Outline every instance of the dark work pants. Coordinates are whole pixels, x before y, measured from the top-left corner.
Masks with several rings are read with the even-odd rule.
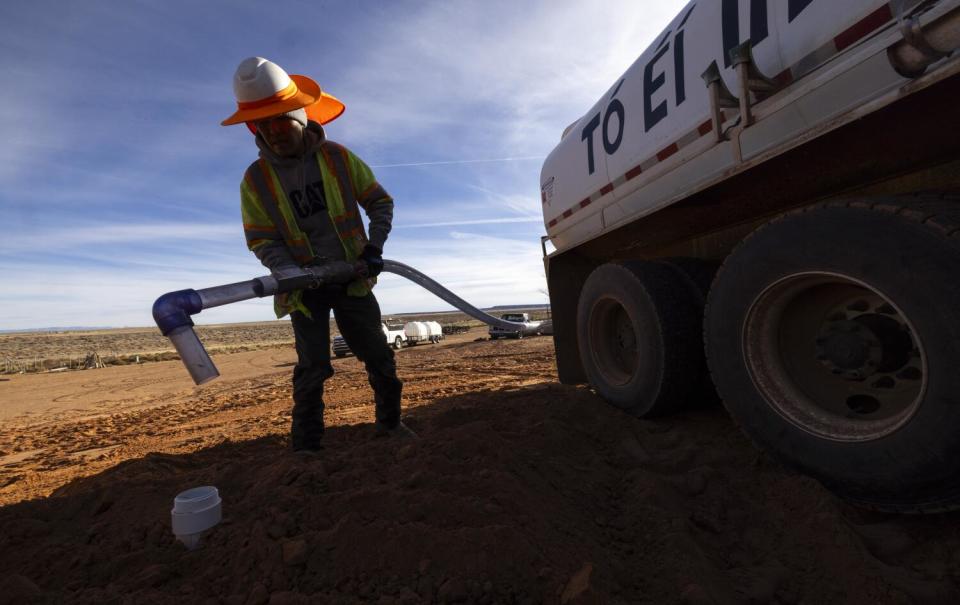
[[[323,398],[324,382],[334,374],[330,359],[329,313],[332,308],[338,328],[350,349],[365,364],[369,381],[374,393],[376,421],[390,429],[396,426],[400,419],[402,382],[397,377],[394,353],[387,343],[382,330],[380,308],[372,292],[363,297],[348,296],[341,288],[333,291],[317,290],[304,290],[304,304],[311,311],[312,319],[299,312],[291,313],[298,357],[298,361],[293,374],[293,396],[294,402],[291,431],[293,449],[315,449],[319,447],[324,431],[324,403]]]

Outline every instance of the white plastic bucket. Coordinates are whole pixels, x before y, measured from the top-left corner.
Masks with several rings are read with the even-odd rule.
[[[188,549],[193,550],[200,545],[202,534],[220,522],[222,518],[221,501],[217,488],[213,486],[203,486],[186,490],[175,497],[171,517],[173,533]]]

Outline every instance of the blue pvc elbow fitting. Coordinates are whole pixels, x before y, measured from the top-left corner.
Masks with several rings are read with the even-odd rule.
[[[203,307],[201,298],[197,291],[192,289],[166,293],[159,297],[155,302],[152,310],[153,318],[164,336],[168,335],[175,329],[182,326],[193,326],[194,324],[190,316],[201,311]]]

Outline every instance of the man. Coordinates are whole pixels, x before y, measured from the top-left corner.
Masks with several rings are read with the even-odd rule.
[[[376,432],[381,436],[416,437],[400,420],[402,382],[397,377],[394,356],[383,335],[379,305],[371,290],[383,266],[382,251],[392,224],[393,200],[375,179],[369,167],[346,148],[326,139],[322,125],[340,116],[345,106],[305,76],[291,75],[267,59],[252,57],[240,63],[233,80],[238,109],[222,125],[245,123],[255,135],[260,158],[247,169],[241,187],[241,209],[248,248],[275,274],[337,260],[355,263],[358,278],[349,283],[275,296],[275,310],[278,318],[290,313],[299,358],[293,374],[292,446],[295,451],[321,450],[324,427],[323,383],[334,374],[330,361],[329,316],[332,309],[338,326],[351,350],[364,362],[375,398]],[[364,209],[370,224],[369,239],[358,210]]]

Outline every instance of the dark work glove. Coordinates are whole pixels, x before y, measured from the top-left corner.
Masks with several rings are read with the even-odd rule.
[[[382,249],[372,244],[367,244],[358,258],[367,264],[367,272],[369,277],[375,277],[380,274],[384,266],[382,255]]]

